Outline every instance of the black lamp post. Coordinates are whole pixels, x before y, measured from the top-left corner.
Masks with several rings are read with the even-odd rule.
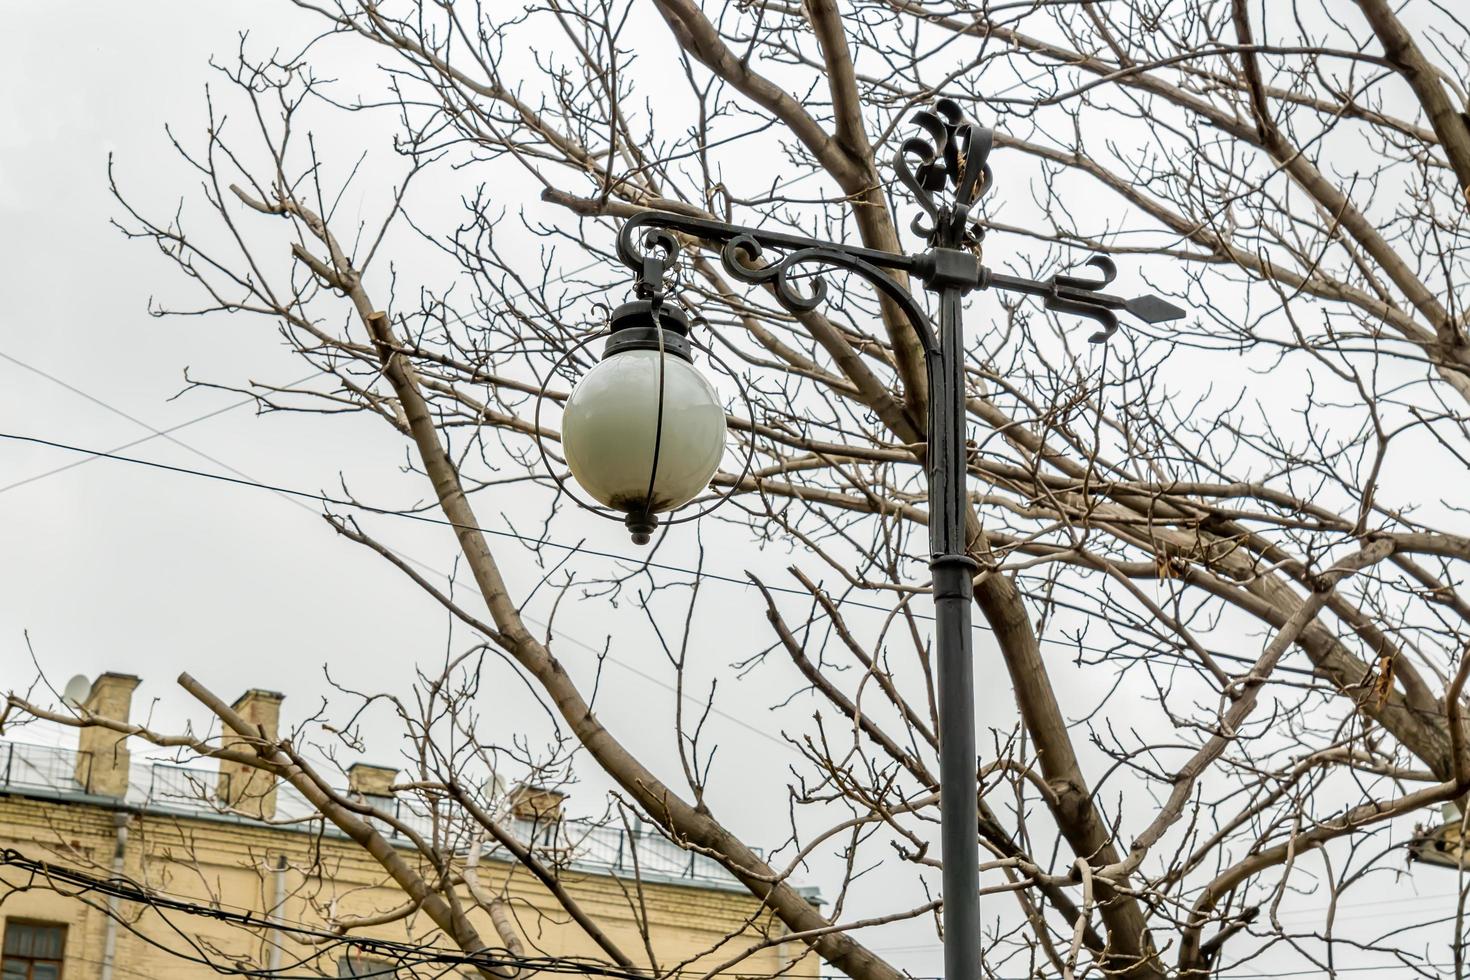
[[[1112,261],[1100,255],[1090,260],[1100,279],[1059,276],[1040,281],[993,273],[977,257],[982,230],[970,211],[991,186],[991,131],[968,120],[952,100],[943,99],[913,117],[927,135],[906,140],[895,155],[894,167],[927,216],[917,216],[910,227],[928,240],[926,252],[903,255],[662,212],[643,212],[624,223],[618,241],[619,258],[635,272],[637,299],[615,310],[604,359],[573,391],[563,419],[563,445],[575,477],[599,501],[623,513],[636,542],[646,543],[660,512],[674,509],[700,493],[717,467],[724,442],[724,415],[714,394],[692,366],[687,320],[663,300],[680,248],[674,232],[720,246],[723,266],[738,281],[769,286],[782,307],[796,314],[813,310],[825,299],[825,283],[818,277],[804,294],[791,281],[799,266],[826,266],[857,273],[904,311],[920,339],[926,358],[929,389],[928,456],[931,562],[936,619],[946,980],[979,980],[981,969],[976,741],[971,644],[972,577],[978,565],[968,554],[962,300],[971,290],[993,288],[1043,297],[1045,308],[1097,320],[1102,328],[1089,339],[1101,343],[1117,329],[1117,310],[1153,323],[1180,318],[1185,312],[1152,295],[1129,300],[1099,291],[1116,275]],[[916,298],[890,274],[897,271],[919,278],[938,299],[937,331]]]

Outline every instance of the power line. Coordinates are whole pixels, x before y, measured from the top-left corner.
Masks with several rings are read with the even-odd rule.
[[[184,447],[238,475],[230,476],[96,450],[91,450],[40,438],[0,432],[0,438],[32,443],[54,448],[89,454],[94,457],[135,464],[273,492],[314,514],[302,501],[306,499],[391,516],[398,516],[456,528],[453,522],[424,515],[389,510],[287,487],[267,484],[252,479],[241,471],[196,449]],[[617,560],[634,560],[612,553],[595,551],[500,530],[475,528],[483,533],[564,550]],[[730,713],[711,706],[711,712],[773,743],[794,751],[788,743]],[[627,671],[672,693],[681,694],[676,687],[621,660],[608,655],[608,660]],[[392,554],[449,581],[451,577],[423,562],[390,548]],[[554,635],[599,656],[602,650],[554,628]],[[523,612],[524,618],[541,628],[552,627]],[[699,574],[673,566],[655,565],[662,569]],[[703,707],[703,702],[684,692],[683,697]],[[748,586],[750,583],[731,578],[725,580]]]
[[[253,480],[232,467],[196,450],[201,455],[239,475],[231,476],[83,447],[44,438],[0,431],[0,438],[36,444],[65,451],[88,454],[111,460],[268,491],[292,498],[297,503],[307,499],[326,504],[456,529],[475,531],[486,535],[514,540],[533,546],[634,564],[645,568],[692,576],[744,588],[755,587],[750,580],[708,570],[696,569],[560,542],[549,538],[533,537],[512,531],[466,525],[426,514],[382,508],[356,501],[330,497],[322,494]],[[1038,643],[1054,645],[1070,651],[1109,654],[1107,649],[1066,640],[1038,637]],[[833,596],[831,601],[840,606],[890,614],[893,608],[846,597]],[[811,592],[793,587],[770,584],[765,586],[771,592],[811,599]],[[1212,656],[1230,661],[1251,664],[1251,658],[1214,650]],[[1314,677],[1312,670],[1278,665],[1277,670]],[[447,579],[444,573],[414,559],[398,555]],[[920,620],[933,621],[933,614],[914,611],[910,614]],[[971,628],[988,633],[994,632],[987,624],[973,622]],[[582,641],[573,641],[594,650]]]
[[[24,369],[32,372],[85,399],[150,431],[150,435],[113,447],[110,452],[121,452],[160,437],[167,438],[176,445],[233,471],[231,467],[170,436],[173,432],[257,402],[258,398],[253,396],[210,411],[170,427],[160,430],[90,393],[1,350],[0,357]],[[0,494],[57,474],[92,461],[96,455],[0,487]],[[604,259],[598,258],[544,281],[542,287],[565,280],[604,263]],[[769,193],[787,188],[825,172],[820,170],[811,170],[792,179],[776,184]],[[462,322],[473,314],[491,314],[491,306],[477,306],[472,302],[470,311],[447,319],[446,323]],[[327,372],[323,369],[288,383],[287,388],[302,384]],[[507,302],[527,296],[533,291],[533,286],[504,297]]]
[[[80,388],[0,350],[0,357],[40,376],[93,403],[150,431],[150,435],[113,447],[110,452],[116,453],[162,437],[193,453],[234,471],[231,467],[176,439],[169,438],[170,434],[198,423],[257,402],[257,398],[252,396],[160,430]],[[1,494],[92,461],[95,455],[0,487]],[[541,287],[562,281],[605,263],[603,259],[598,258],[542,282]],[[825,172],[818,168],[772,186],[768,194],[785,189]],[[491,314],[491,306],[477,306],[471,301],[471,311],[447,319],[446,323],[462,322],[473,314]],[[503,297],[506,302],[525,297],[537,287],[529,287]],[[288,387],[302,384],[327,372],[323,369],[289,383]]]
[[[105,451],[95,450],[32,436],[0,432],[0,438],[31,443],[106,459],[273,492],[312,513],[303,501],[308,499],[327,504],[455,528],[464,527],[446,519],[408,512],[390,510],[279,485],[266,484],[200,450],[179,442],[182,446],[236,475],[230,476]],[[694,569],[522,535],[513,531],[475,527],[467,529],[540,547],[547,547],[572,553],[631,563],[673,573],[700,577],[745,588],[754,587],[751,581],[715,572]],[[609,661],[640,678],[702,707],[729,722],[793,753],[798,751],[786,741],[722,709],[705,705],[698,699],[663,680],[608,654]],[[837,604],[889,614],[890,608],[845,597],[832,597]],[[597,656],[604,652],[586,642],[553,629],[556,636]],[[419,560],[390,549],[393,554],[446,580],[448,575]],[[767,585],[770,591],[811,599],[810,593],[790,586]],[[1077,645],[1039,637],[1040,642],[1059,644],[1070,650]],[[540,627],[550,629],[549,625],[523,613],[527,620]],[[913,611],[915,618],[932,621],[932,615]],[[88,395],[90,401],[110,409],[110,404]],[[974,629],[991,632],[986,624],[972,623]]]
[[[205,917],[240,927],[266,930],[304,937],[315,945],[324,942],[357,948],[383,956],[393,956],[400,965],[463,965],[483,967],[508,967],[543,972],[619,978],[623,980],[648,980],[648,974],[595,960],[570,957],[519,957],[507,949],[488,947],[473,954],[444,947],[338,934],[332,931],[301,926],[251,910],[240,912],[221,907],[213,907],[147,890],[122,877],[100,878],[72,867],[29,858],[13,847],[0,851],[0,865],[17,868],[47,882],[57,881],[83,890],[82,894],[93,893],[145,905],[154,910],[162,909]],[[220,972],[287,980],[290,974],[266,969],[222,966],[205,958],[201,961]],[[200,959],[177,950],[167,950],[183,959]],[[314,959],[322,955],[320,950],[305,959]]]
[[[256,397],[247,398],[161,430],[60,378],[0,350],[0,357],[36,374],[81,397],[150,431],[150,435],[123,444],[105,453],[93,452],[76,461],[12,483],[0,488],[0,494],[101,458],[121,459],[117,453],[160,437],[231,472],[242,481],[257,486],[263,486],[244,472],[172,436],[174,432],[256,402]],[[789,751],[796,751],[790,744],[713,705],[706,705],[707,710]],[[678,696],[682,693],[674,686],[609,654],[607,660],[638,677]],[[597,656],[604,653],[594,646],[523,613],[526,620]],[[395,549],[387,548],[390,553],[447,581],[453,581],[449,575]],[[595,260],[547,280],[543,285],[561,281],[602,264],[602,259]],[[277,487],[274,492],[309,511],[297,492]],[[776,186],[772,191],[792,186],[821,172],[813,170]],[[288,384],[294,387],[324,374],[326,370],[320,370]],[[532,291],[530,287],[504,298],[509,302],[527,295]],[[471,303],[473,313],[490,313],[490,307],[477,307]],[[682,696],[694,704],[701,703],[691,695],[683,692]],[[461,322],[471,314],[467,313],[453,318],[452,322]]]
[[[274,487],[255,480],[243,471],[181,440],[170,438],[171,442],[232,473],[233,477],[122,456],[115,451],[93,451],[40,440],[31,440],[57,448],[71,448],[86,455],[81,461],[54,469],[0,489],[0,493],[99,458],[133,462],[269,490],[310,513],[317,514],[300,499],[305,497],[325,502],[330,498],[282,487]],[[165,430],[158,430],[101,399],[48,373],[1,352],[0,356],[38,374],[102,407],[152,431],[153,435],[131,442],[129,446],[145,442],[255,400],[236,403]],[[682,693],[673,685],[618,658],[608,655],[607,660],[631,674],[702,707],[703,703],[687,692]],[[789,743],[717,707],[708,706],[710,712],[772,743],[790,751],[796,751]],[[536,617],[523,613],[523,617],[536,626],[551,630],[559,638],[598,656],[604,653],[593,645],[540,621]],[[420,560],[389,547],[390,553],[447,581],[453,581],[449,575]],[[530,542],[534,539],[499,531],[484,531],[490,534],[508,535]],[[362,505],[340,501],[341,505],[373,510]],[[384,510],[379,513],[410,515]],[[10,436],[23,441],[28,437]]]
[[[532,537],[512,531],[461,524],[431,515],[390,509],[281,485],[264,483],[246,477],[216,473],[79,446],[39,437],[0,431],[0,438],[39,445],[60,450],[91,455],[115,461],[267,491],[304,500],[309,499],[325,504],[463,530],[471,530],[491,536],[516,540],[530,545],[636,564],[663,571],[696,576],[748,588],[754,587],[751,581],[720,573],[693,569],[560,542],[547,538]],[[889,607],[842,598],[833,601],[858,608],[888,613],[892,611]],[[789,586],[769,585],[770,591],[812,598],[809,592]],[[232,470],[228,465],[210,458],[212,462]],[[918,618],[933,619],[930,615],[915,613]]]
[[[113,448],[110,452],[119,452],[162,437],[180,447],[228,469],[234,469],[226,464],[177,439],[170,438],[170,434],[225,413],[255,402],[256,398],[249,398],[220,408],[161,430],[152,430],[152,434],[136,439]],[[0,488],[1,494],[88,463],[100,456],[90,456],[17,481]],[[77,392],[131,420],[131,417],[82,392]],[[321,371],[292,383],[298,384],[318,376]],[[16,360],[0,351],[0,356],[19,364]],[[43,373],[43,376],[56,380],[50,376]],[[146,423],[138,423],[152,429]],[[58,381],[71,390],[76,390]]]
[[[585,958],[517,956],[506,948],[489,948],[473,953],[447,947],[348,935],[312,927],[266,913],[207,905],[144,888],[123,877],[101,878],[75,868],[30,858],[15,848],[0,850],[0,866],[15,867],[46,883],[59,882],[81,890],[70,894],[70,898],[92,893],[145,905],[162,916],[162,910],[208,918],[238,927],[302,936],[315,951],[302,958],[302,963],[317,959],[333,948],[349,947],[392,960],[397,967],[432,966],[511,967],[549,973],[618,978],[622,980],[651,980],[648,973]],[[205,956],[195,957],[140,935],[129,923],[124,923],[135,935],[180,958],[202,962],[220,972],[270,980],[297,980],[287,971],[218,965]],[[1271,972],[1273,978],[1321,974],[1319,968]],[[1336,968],[1336,972],[1351,973],[1385,970],[1384,966],[1357,965]],[[1219,974],[1222,980],[1266,976],[1259,973],[1228,972]],[[658,976],[682,975],[705,976],[701,970],[659,971]],[[1445,969],[1454,964],[1399,964],[1406,968]],[[911,980],[939,980],[943,978],[911,976]]]
[[[171,434],[198,423],[254,403],[257,399],[253,397],[229,404],[164,429],[159,429],[76,386],[58,377],[1,350],[0,357],[51,382],[143,428],[148,429],[151,434],[114,447],[111,452],[119,452],[162,437],[175,445],[218,465],[229,468],[226,464],[175,438]],[[0,487],[1,494],[85,464],[99,457],[92,456],[28,477]],[[289,384],[293,386],[304,383],[325,372],[317,371]]]

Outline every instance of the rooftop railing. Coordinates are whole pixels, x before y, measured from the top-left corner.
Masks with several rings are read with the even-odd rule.
[[[214,809],[213,801],[227,790],[229,776],[213,769],[158,763],[152,763],[149,767],[145,799],[147,803],[187,808]]]
[[[63,791],[90,792],[91,754],[57,747],[13,742],[0,742],[0,787],[33,788]]]
[[[593,873],[646,876],[700,883],[734,884],[734,879],[720,864],[707,856],[681,848],[648,823],[634,823],[631,828],[566,819],[534,821],[507,814],[502,826],[548,865]],[[220,800],[225,788],[224,776],[212,768],[145,761],[132,765],[127,804],[178,815],[226,815],[232,813]],[[0,790],[42,790],[57,794],[90,794],[91,758],[87,753],[41,745],[0,740]],[[397,823],[441,847],[467,850],[481,829],[468,823],[458,808],[441,812],[438,821],[418,804],[392,797],[370,799],[371,804],[393,817],[392,821],[374,820],[380,832],[391,839],[407,840]],[[316,811],[289,786],[281,785],[277,795],[277,818],[297,819],[304,828]],[[487,840],[483,855],[488,858],[514,860],[504,849]]]

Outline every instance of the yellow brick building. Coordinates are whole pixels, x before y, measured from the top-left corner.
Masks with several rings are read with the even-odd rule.
[[[76,749],[0,741],[0,851],[81,871],[97,879],[121,878],[204,908],[251,914],[249,926],[83,892],[68,883],[47,880],[15,864],[0,866],[0,932],[4,936],[3,980],[182,980],[217,975],[217,969],[277,972],[281,977],[375,975],[395,970],[392,956],[279,927],[324,929],[324,923],[384,915],[412,904],[363,848],[317,818],[289,786],[271,786],[260,772],[224,763],[218,769],[133,760],[129,740],[91,727],[80,731]],[[681,850],[648,827],[598,827],[563,816],[560,794],[528,787],[510,793],[504,826],[557,872],[557,879],[605,933],[641,967],[647,967],[649,947],[664,970],[684,962],[685,976],[696,977],[735,956],[767,931],[775,939],[782,934],[750,894],[711,859]],[[569,918],[548,889],[503,849],[487,846],[478,860],[479,893],[501,896],[528,956],[606,958],[591,938]],[[799,942],[776,941],[729,969],[728,975],[814,977],[819,963]],[[428,813],[412,813],[386,793],[395,770],[358,764],[347,771],[349,793],[429,832],[435,827]],[[452,948],[421,911],[351,931],[352,936]],[[126,721],[136,677],[106,673],[93,684],[87,708]],[[275,733],[282,696],[254,689],[235,701],[236,712]],[[489,946],[502,945],[489,916],[464,894],[472,923]],[[416,866],[425,858],[386,824],[379,829]],[[459,976],[467,967],[413,970],[419,976]]]
[[[1409,844],[1410,861],[1446,867],[1460,871],[1470,865],[1470,858],[1464,840],[1465,820],[1458,803],[1451,802],[1441,805],[1439,822],[1417,826]]]

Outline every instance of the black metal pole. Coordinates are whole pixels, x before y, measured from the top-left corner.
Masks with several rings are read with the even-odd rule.
[[[962,312],[963,284],[930,282],[940,287],[939,355],[929,357],[929,454],[931,567],[935,608],[939,728],[942,881],[945,980],[979,980],[981,973],[976,727],[971,636],[972,577],[977,564],[967,555],[965,521],[967,507]]]

